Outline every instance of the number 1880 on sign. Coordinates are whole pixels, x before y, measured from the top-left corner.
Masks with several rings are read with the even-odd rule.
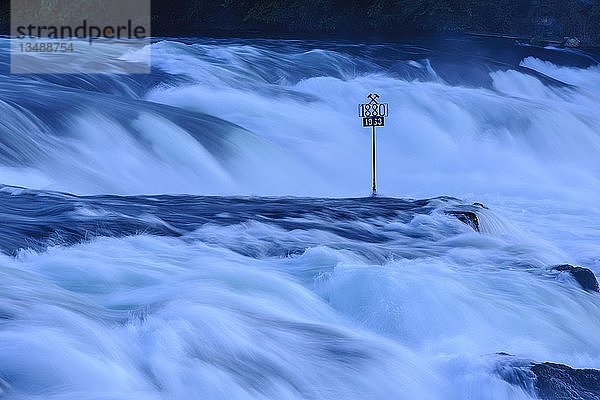
[[[385,118],[388,114],[388,107],[387,103],[377,103],[376,98],[372,98],[370,103],[359,104],[359,116],[362,117],[363,127],[379,127],[384,126],[385,122]]]

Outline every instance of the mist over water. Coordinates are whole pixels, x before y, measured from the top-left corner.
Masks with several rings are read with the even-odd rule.
[[[251,40],[166,39],[152,43],[153,74],[136,76],[85,75],[25,76],[0,74],[0,185],[0,210],[0,399],[204,399],[530,399],[533,395],[503,381],[498,373],[501,351],[532,360],[561,362],[575,367],[600,368],[600,296],[582,290],[570,276],[552,270],[553,264],[578,263],[600,274],[600,69],[593,53],[464,40],[414,45]],[[359,198],[370,194],[370,130],[361,128],[356,106],[374,91],[391,107],[385,128],[378,130],[378,182],[382,198]],[[458,209],[475,210],[480,217],[481,234],[445,212]],[[407,201],[385,197],[421,198],[433,200]],[[122,57],[137,60],[142,55],[130,52]],[[470,205],[482,201],[488,209]]]

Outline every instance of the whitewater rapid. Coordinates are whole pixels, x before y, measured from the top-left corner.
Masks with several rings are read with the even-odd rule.
[[[0,399],[444,399],[531,399],[533,395],[504,381],[498,372],[501,351],[526,360],[561,362],[575,367],[600,369],[600,295],[583,290],[569,275],[551,270],[560,263],[582,264],[600,276],[600,68],[592,53],[472,41],[416,45],[173,38],[156,41],[143,51],[152,53],[152,75],[0,76],[0,186],[0,211]],[[361,129],[356,106],[375,91],[390,105],[390,116],[378,136],[379,199],[361,198],[370,192],[370,130]],[[477,232],[445,211],[475,208],[482,232]],[[94,62],[102,62],[101,47]]]
[[[458,54],[398,45],[342,45],[295,42],[262,42],[200,41],[187,43],[164,39],[150,46],[155,74],[148,76],[1,76],[3,165],[0,176],[5,184],[83,194],[166,194],[358,196],[368,192],[370,177],[370,132],[361,127],[355,107],[371,92],[378,92],[390,106],[390,116],[379,136],[379,179],[381,191],[388,196],[430,197],[440,195],[513,195],[531,198],[597,196],[599,187],[597,155],[600,151],[598,104],[600,71],[597,65],[580,68],[561,66],[530,56],[522,47],[514,65],[488,57],[473,58],[468,46]],[[536,55],[568,62],[593,62],[583,56],[542,49]]]

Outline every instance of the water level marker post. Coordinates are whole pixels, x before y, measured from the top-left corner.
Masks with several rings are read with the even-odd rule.
[[[381,97],[377,94],[372,93],[367,96],[369,101],[366,103],[359,104],[359,115],[362,119],[362,127],[372,127],[372,196],[377,196],[376,179],[376,127],[383,127],[385,124],[385,119],[388,115],[388,103],[381,103],[377,100]]]

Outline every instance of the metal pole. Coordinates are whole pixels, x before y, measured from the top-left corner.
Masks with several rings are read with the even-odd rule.
[[[372,128],[372,172],[373,176],[372,185],[372,196],[376,196],[376,129],[374,125]]]

